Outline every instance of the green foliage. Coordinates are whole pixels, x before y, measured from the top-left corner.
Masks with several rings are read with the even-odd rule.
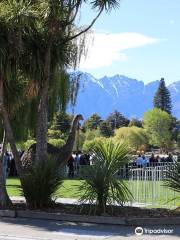
[[[85,29],[83,26],[77,26],[77,18],[81,9],[82,1],[71,1],[68,5],[66,2],[57,0],[45,1],[23,1],[11,0],[0,2],[0,27],[1,31],[0,36],[0,71],[3,75],[4,79],[4,85],[5,89],[4,93],[11,117],[15,137],[18,141],[25,140],[29,137],[29,130],[33,131],[35,128],[35,121],[41,93],[44,84],[45,62],[45,57],[48,49],[50,49],[50,61],[47,67],[50,72],[48,99],[49,113],[49,120],[51,120],[57,105],[59,110],[64,111],[70,101],[74,106],[79,88],[79,74],[75,77],[70,77],[66,70],[70,68],[75,68],[80,61],[81,55],[86,53],[85,40],[85,32],[89,30],[92,25]],[[103,10],[108,11],[118,6],[118,1],[106,1],[102,2],[96,1],[89,1],[90,7],[97,10],[97,15],[94,19],[93,23],[97,20]],[[12,112],[16,114],[12,118]],[[65,131],[68,131],[68,127],[65,127]],[[19,104],[20,109],[16,109]],[[34,137],[33,133],[30,137]],[[31,104],[34,107],[31,109]]]
[[[86,139],[87,141],[91,140],[95,140],[93,139],[101,136],[100,133],[99,128],[98,130],[94,130],[90,131],[92,130],[87,130],[85,133]]]
[[[142,128],[142,121],[139,120],[135,118],[131,119],[128,126],[130,127],[135,126],[141,128]]]
[[[81,185],[79,189],[84,192],[83,196],[80,199],[81,202],[89,201],[90,204],[93,205],[95,200],[96,207],[95,210],[100,214],[105,213],[106,209],[107,203],[111,205],[117,203],[122,205],[132,197],[132,196],[125,183],[121,180],[117,180],[117,173],[124,164],[129,161],[130,157],[129,152],[127,148],[124,144],[114,144],[112,141],[100,142],[95,145],[92,150],[93,154],[93,159],[94,165],[87,169],[85,176],[89,177]]]
[[[32,144],[36,143],[36,141],[32,139],[30,139],[24,142],[21,142],[17,144],[18,148],[19,148],[25,151],[29,149],[31,145],[34,145]]]
[[[52,123],[51,129],[56,130],[62,131],[61,132],[66,134],[69,133],[71,127],[71,123],[73,118],[74,117],[64,112],[57,112],[54,118],[53,125]]]
[[[26,140],[29,136],[32,130],[34,134],[35,122],[39,101],[40,90],[42,87],[44,79],[44,59],[49,41],[49,32],[48,24],[53,21],[55,25],[57,22],[62,26],[61,22],[66,22],[64,17],[68,18],[71,14],[67,13],[68,6],[64,3],[60,5],[56,5],[60,1],[53,1],[54,3],[60,11],[56,16],[55,9],[50,7],[52,2],[32,1],[28,2],[24,1],[9,0],[11,1],[0,1],[0,26],[1,30],[0,39],[0,68],[4,78],[4,100],[10,116],[16,141]],[[78,45],[76,41],[70,41],[66,44],[62,44],[62,38],[69,37],[69,33],[73,34],[74,32],[68,24],[69,27],[61,29],[60,34],[54,34],[59,37],[53,38],[51,52],[50,75],[48,99],[49,99],[49,121],[52,117],[58,102],[59,110],[65,110],[67,104],[71,99],[72,94],[77,95],[77,84],[74,84],[76,79],[70,79],[69,74],[66,72],[67,66],[73,65],[79,58],[78,49],[82,48]],[[75,103],[75,96],[72,101]],[[36,136],[32,133],[31,137]],[[61,11],[65,10],[62,15]],[[50,29],[54,29],[51,25]],[[75,30],[74,24],[72,24]],[[82,43],[80,39],[80,44]]]
[[[90,152],[92,148],[94,145],[95,141],[93,140],[88,140],[90,141],[85,141],[82,147],[83,152]]]
[[[17,144],[18,148],[19,148],[26,151],[27,150],[31,147],[30,146],[36,143],[36,141],[32,139],[30,139],[24,142],[21,142]],[[57,147],[62,147],[65,143],[66,142],[62,139],[56,139],[56,138],[54,139],[52,138],[48,140],[49,143]]]
[[[9,115],[15,134],[15,138],[19,140],[28,139],[29,135],[29,130],[33,131],[32,122],[36,117],[38,112],[40,116],[44,114],[44,122],[39,121],[36,125],[41,134],[36,134],[38,147],[42,142],[46,140],[46,129],[47,125],[46,112],[49,105],[49,120],[51,120],[57,102],[59,102],[60,110],[64,110],[70,100],[74,100],[77,95],[78,83],[74,88],[74,80],[70,82],[67,69],[71,69],[76,67],[80,61],[81,56],[84,52],[85,48],[85,42],[84,33],[90,29],[104,10],[108,11],[118,6],[117,0],[111,1],[89,1],[91,8],[97,10],[97,16],[92,19],[92,23],[86,28],[77,25],[77,18],[81,9],[83,1],[61,1],[57,0],[41,1],[8,0],[0,2],[0,72],[3,77],[3,82],[4,86],[8,86],[8,84],[11,80],[10,88],[14,90],[12,96],[8,90],[4,92],[5,104],[5,108],[9,109]],[[29,181],[24,179],[25,192],[28,189],[25,196],[30,197],[30,201],[34,199],[33,207],[46,205],[43,199],[43,194],[49,191],[48,176],[46,181],[45,177],[51,167],[41,166],[37,166],[29,176]],[[20,100],[11,101],[12,105],[10,106],[9,96],[17,97],[18,95],[14,87],[18,86],[19,80],[18,75],[22,74],[25,84],[21,90],[22,95]],[[12,136],[11,145],[16,146]],[[39,185],[45,184],[42,189],[38,189]],[[28,191],[32,194],[32,198],[27,195]],[[47,204],[50,200],[46,196]],[[12,116],[12,108],[15,115]],[[26,118],[21,119],[22,115]],[[49,179],[49,184],[51,183],[51,179]],[[45,151],[42,155],[46,155]],[[39,203],[37,198],[40,198]],[[51,170],[49,174],[51,177]]]
[[[90,24],[86,29],[82,26],[77,26],[77,18],[82,6],[82,1],[72,1],[67,4],[66,2],[57,0],[45,1],[24,1],[10,0],[0,2],[0,26],[1,30],[0,39],[0,67],[7,85],[7,81],[12,80],[11,84],[16,83],[18,73],[22,74],[28,86],[21,91],[24,96],[30,96],[31,100],[39,96],[39,90],[43,87],[44,77],[44,68],[46,64],[44,64],[45,56],[50,46],[50,62],[48,66],[50,71],[49,92],[49,114],[53,112],[58,101],[59,110],[64,110],[70,100],[74,106],[79,86],[79,75],[74,78],[70,77],[66,70],[70,68],[75,68],[80,61],[81,55],[86,53],[85,40],[85,32],[89,30],[94,24]],[[104,10],[108,11],[114,8],[118,7],[118,0],[101,2],[97,1],[89,1],[90,6],[93,10],[97,9],[97,16],[93,19],[92,23],[94,23]],[[18,94],[10,94],[7,96],[18,96]]]
[[[83,148],[83,144],[85,143],[86,137],[85,133],[80,130],[79,129],[79,133],[77,130],[76,137],[74,144],[73,151],[79,151],[80,149],[80,152]]]
[[[158,108],[162,110],[162,111],[166,111],[167,113],[171,114],[171,111],[172,107],[170,93],[166,86],[165,87],[165,83],[164,78],[161,78],[158,89],[154,97],[154,108]]]
[[[50,106],[49,108],[52,113],[52,117],[53,115],[53,114],[56,110],[56,108],[54,107],[58,106],[58,114],[55,115],[55,120],[58,120],[58,117],[62,117],[63,119],[63,113],[66,110],[68,102],[70,101],[70,94],[75,91],[71,87],[71,80],[69,74],[65,71],[61,70],[61,74],[60,75],[59,69],[56,69],[54,76],[54,80],[51,84],[51,89],[52,89],[50,101],[49,106]],[[61,114],[62,111],[62,116],[58,116]],[[65,118],[66,116],[66,114],[64,113]]]
[[[48,129],[48,138],[51,139],[52,138],[53,139],[57,139],[62,138],[63,135],[61,131],[58,130]]]
[[[60,175],[59,168],[55,159],[50,159],[50,158],[46,161],[38,162],[33,168],[31,172],[23,178],[22,182],[23,192],[26,199],[29,207],[32,208],[43,208],[51,206],[53,202],[52,198],[62,183],[62,176]]]
[[[53,145],[59,148],[63,146],[65,143],[66,142],[62,139],[49,139],[48,142]]]
[[[172,132],[172,140],[174,140],[178,144],[180,132],[180,120],[178,120],[174,117],[172,117],[172,128],[171,126]]]
[[[131,127],[123,127],[116,130],[115,133],[114,141],[117,142],[125,142],[130,149],[134,151],[141,150],[145,150],[148,144],[148,139],[146,133],[144,129],[133,126]]]
[[[103,137],[97,137],[91,140],[86,140],[83,145],[82,150],[85,152],[91,152],[94,146],[100,142],[106,142],[107,140],[107,138]]]
[[[149,111],[144,114],[144,121],[143,126],[147,133],[149,138],[150,144],[161,148],[165,150],[169,148],[170,147],[171,139],[172,134],[170,130],[171,129],[172,119],[170,115],[166,112],[156,108]]]
[[[180,131],[177,136],[177,146],[180,153]]]
[[[84,123],[85,130],[86,129],[93,130],[97,130],[99,126],[101,121],[102,121],[101,117],[97,114],[94,114],[88,118]]]
[[[170,169],[166,172],[166,180],[164,184],[165,186],[178,193],[180,193],[180,162],[176,162],[173,166],[173,170],[172,168],[168,168]],[[180,196],[177,197],[180,198]]]
[[[79,138],[80,138],[79,141],[79,149],[85,151],[85,152],[89,152],[92,148],[93,144],[101,139],[101,137],[99,129],[97,130],[87,130],[85,133],[81,132],[80,131]],[[77,148],[77,140],[75,143],[74,150],[78,149]]]
[[[103,120],[100,124],[99,128],[100,132],[100,134],[104,137],[109,137],[113,136],[114,132],[111,126],[108,122],[104,121]]]
[[[121,127],[128,126],[129,122],[130,121],[119,112],[117,111],[115,111],[109,115],[106,120],[107,123],[111,126],[113,130],[116,129],[120,128]]]

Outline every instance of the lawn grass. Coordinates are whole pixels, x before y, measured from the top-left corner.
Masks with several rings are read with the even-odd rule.
[[[77,180],[66,179],[63,183],[59,190],[58,190],[57,194],[59,197],[66,198],[73,198],[78,199],[82,196],[82,192],[80,191],[79,190],[80,185],[85,181],[81,180]]]
[[[63,184],[60,188],[57,193],[58,197],[67,198],[78,198],[82,195],[78,192],[78,189],[80,185],[82,180],[76,180],[66,179],[68,180],[64,180]],[[10,197],[11,196],[20,196],[22,195],[21,191],[21,187],[20,180],[17,178],[8,178],[6,183],[7,191]]]
[[[143,203],[151,203],[154,207],[158,207],[167,206],[171,208],[173,206],[180,206],[180,194],[178,194],[164,186],[163,187],[164,182],[162,181],[137,181],[133,180],[135,181],[129,181],[129,188],[132,193],[134,198],[134,202]],[[174,199],[173,201],[171,200]]]
[[[20,187],[21,186],[20,181],[18,178],[8,178],[6,182],[6,185],[7,191],[10,197],[11,196],[21,196],[21,192]]]
[[[153,207],[157,207],[168,206],[168,207],[175,206],[180,206],[180,197],[178,200],[174,201],[169,201],[175,197],[175,196],[174,192],[162,186],[163,182],[161,181],[126,181],[134,197],[134,202],[143,203],[147,203],[148,207],[148,203],[152,203],[153,201]],[[79,199],[81,195],[82,197],[83,192],[80,191],[79,188],[83,180],[76,179],[70,180],[72,179],[65,179],[62,186],[61,185],[59,189],[57,192],[57,197]],[[7,181],[7,190],[9,195],[12,196],[21,196],[20,183],[19,179],[17,178],[8,178]]]

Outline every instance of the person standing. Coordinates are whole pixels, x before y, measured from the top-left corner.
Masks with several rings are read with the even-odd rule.
[[[8,175],[9,169],[8,169],[10,162],[10,156],[8,152],[9,151],[6,151],[3,158],[3,166],[4,176],[7,177]]]
[[[74,159],[72,155],[71,155],[68,161],[67,165],[69,169],[68,170],[68,174],[69,178],[73,178],[74,176]]]
[[[78,152],[77,152],[74,159],[75,169],[76,173],[79,174],[79,169],[80,165],[79,167],[80,163],[80,156]]]
[[[139,153],[138,157],[135,162],[136,162],[136,166],[139,168],[143,167],[142,166],[143,159],[142,158],[140,154]]]

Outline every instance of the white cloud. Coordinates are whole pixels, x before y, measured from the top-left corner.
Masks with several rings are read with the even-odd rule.
[[[80,65],[80,68],[86,69],[90,69],[103,67],[110,66],[113,62],[118,61],[127,61],[128,59],[128,55],[122,51],[129,49],[136,48],[156,43],[160,40],[158,39],[146,36],[142,34],[129,32],[129,33],[110,34],[104,33],[96,33],[93,35],[94,41],[93,39],[93,44],[89,46],[88,52],[88,56],[86,58],[82,58]]]

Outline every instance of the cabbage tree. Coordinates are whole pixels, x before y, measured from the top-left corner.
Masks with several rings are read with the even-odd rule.
[[[92,150],[93,161],[93,165],[88,168],[84,173],[84,176],[89,176],[85,180],[81,185],[79,189],[84,193],[80,200],[81,203],[86,202],[90,202],[91,208],[95,203],[95,212],[98,212],[100,214],[105,213],[107,209],[107,204],[111,205],[116,204],[122,205],[126,202],[132,198],[132,195],[124,181],[117,178],[117,176],[119,169],[130,160],[130,152],[125,144],[118,144],[120,143],[115,144],[111,141],[106,141],[104,142],[100,142],[95,145]]]

